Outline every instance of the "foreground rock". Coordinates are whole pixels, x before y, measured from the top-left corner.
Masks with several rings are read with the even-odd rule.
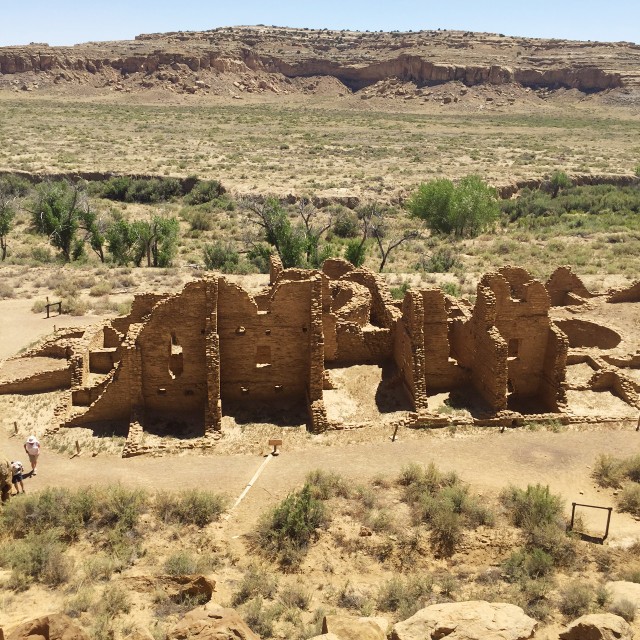
[[[59,613],[38,618],[20,625],[12,630],[5,640],[88,640],[86,633],[70,618],[64,614]]]
[[[388,621],[384,618],[377,618],[359,617],[344,615],[330,615],[324,617],[322,629],[323,634],[332,635],[336,637],[340,640],[386,640],[386,634],[388,626]]]
[[[611,601],[613,606],[621,603],[627,601],[635,605],[636,609],[640,609],[640,584],[631,582],[621,581],[614,581],[606,583],[606,588],[611,595]]]
[[[243,620],[234,610],[215,606],[203,610],[193,610],[186,615],[167,636],[167,640],[260,640],[259,636],[253,633]]]
[[[560,634],[560,640],[632,640],[632,632],[630,627],[624,619],[619,616],[611,614],[592,614],[585,615],[572,622],[567,629]]]
[[[449,640],[511,640],[524,640],[532,637],[537,626],[537,622],[525,614],[521,608],[511,604],[493,603],[482,601],[469,601],[434,605],[424,608],[408,619],[395,625],[391,636],[392,640],[426,640],[445,637]]]

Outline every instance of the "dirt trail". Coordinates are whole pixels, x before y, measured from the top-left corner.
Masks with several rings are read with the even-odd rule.
[[[307,472],[317,468],[338,472],[355,481],[364,482],[378,475],[394,476],[409,462],[428,463],[433,460],[441,470],[455,471],[479,493],[495,493],[510,483],[522,486],[531,483],[549,484],[553,492],[561,493],[569,506],[572,501],[613,507],[614,499],[611,491],[598,489],[588,475],[598,453],[626,456],[640,452],[640,435],[629,426],[622,430],[546,432],[508,431],[503,434],[494,429],[472,434],[458,434],[452,437],[434,437],[425,432],[424,437],[365,443],[339,444],[329,447],[312,445],[303,450],[286,451],[286,441],[281,455],[270,463],[229,520],[229,534],[234,535],[247,532],[264,509],[282,499],[291,490],[301,485]],[[222,456],[193,454],[160,458],[146,457],[127,459],[101,454],[95,458],[81,456],[72,460],[68,456],[46,451],[46,441],[38,477],[27,480],[27,492],[54,485],[72,487],[118,482],[153,489],[201,487],[223,492],[235,499],[242,491],[264,459],[257,455],[236,455]],[[640,524],[627,514],[614,513],[610,538],[612,542],[621,544],[640,537]],[[0,448],[8,457],[25,459],[21,439],[12,438],[5,432],[0,435]],[[587,516],[586,520],[595,526],[598,522]]]

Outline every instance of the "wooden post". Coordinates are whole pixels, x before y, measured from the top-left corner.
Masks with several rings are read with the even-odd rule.
[[[17,421],[14,421],[14,431],[15,435],[18,435],[18,430]]]
[[[79,456],[80,453],[80,445],[78,440],[76,440],[75,443],[76,447],[76,451]]]
[[[47,305],[46,303],[47,316],[47,320],[50,316],[50,311],[49,298],[47,295],[46,299]]]

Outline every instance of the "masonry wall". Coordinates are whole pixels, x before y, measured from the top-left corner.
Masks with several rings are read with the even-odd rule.
[[[451,389],[459,385],[464,378],[464,374],[453,357],[449,336],[450,331],[444,293],[438,288],[421,290],[422,306],[424,311],[423,320],[424,345],[425,353],[425,371],[426,387],[428,391]]]
[[[557,268],[551,275],[545,285],[547,291],[550,299],[551,306],[564,306],[568,304],[574,304],[579,301],[575,297],[587,299],[594,296],[586,288],[580,278],[572,272],[570,267],[566,266],[562,266]]]
[[[310,348],[311,330],[311,310],[314,282],[310,280],[294,282],[284,281],[276,286],[267,311],[259,312],[255,302],[248,293],[238,286],[220,278],[218,285],[218,332],[220,343],[220,382],[222,403],[228,400],[275,400],[287,397],[306,398],[310,380],[311,356]]]
[[[403,301],[402,316],[396,326],[394,346],[394,359],[400,377],[412,401],[414,410],[419,411],[425,411],[428,405],[425,380],[425,346],[423,320],[424,314],[422,297],[420,293],[408,291]]]
[[[483,277],[482,284],[492,289],[496,299],[495,325],[507,344],[507,361],[509,386],[514,398],[538,396],[543,375],[547,345],[550,337],[549,329],[551,324],[548,314],[550,305],[549,297],[543,284],[535,280],[531,280],[529,274],[522,269],[504,268],[497,274],[489,274]]]
[[[632,302],[640,302],[640,281],[638,281],[627,288],[610,291],[607,298],[607,302],[611,303]]]
[[[23,394],[40,393],[62,389],[68,389],[71,385],[72,374],[70,366],[62,369],[58,369],[37,373],[26,378],[7,382],[0,383],[0,395],[7,394]]]
[[[565,407],[567,402],[566,393],[563,383],[565,379],[569,342],[563,332],[551,323],[549,333],[541,381],[540,380],[539,395],[546,408],[551,411],[557,411]]]

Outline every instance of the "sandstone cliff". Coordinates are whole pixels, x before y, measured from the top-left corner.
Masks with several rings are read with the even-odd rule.
[[[41,44],[0,48],[0,87],[15,86],[26,80],[40,84],[74,82],[117,89],[163,87],[195,92],[205,90],[215,93],[239,91],[284,93],[315,89],[317,85],[299,82],[314,77],[328,77],[341,85],[343,90],[355,92],[393,78],[414,83],[417,89],[457,81],[469,86],[516,84],[534,89],[554,90],[564,88],[590,93],[614,89],[635,92],[640,90],[640,46],[629,42],[608,43],[518,38],[492,34],[452,31],[435,31],[378,33],[259,27],[216,28],[210,31],[140,35],[133,41],[89,43],[67,47],[51,47]]]

